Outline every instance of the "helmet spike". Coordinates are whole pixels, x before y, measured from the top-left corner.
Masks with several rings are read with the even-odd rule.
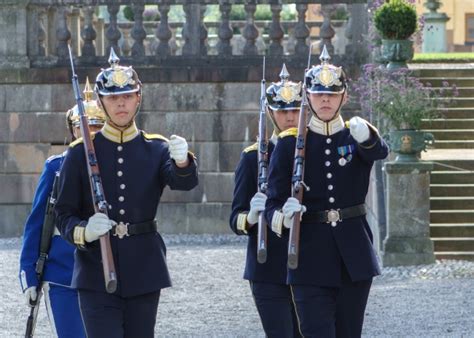
[[[83,93],[84,93],[85,101],[87,102],[92,100],[93,96],[93,91],[90,84],[89,79],[90,78],[86,77],[86,82]]]
[[[286,65],[287,64],[283,63],[282,69],[279,75],[280,78],[282,82],[286,81],[286,79],[287,81],[290,75],[286,67]]]
[[[110,53],[108,61],[111,67],[113,68],[119,64],[120,60],[116,54],[113,48],[111,46]]]
[[[324,44],[322,53],[321,54],[319,58],[321,62],[321,64],[328,64],[331,58],[328,52],[325,44]]]

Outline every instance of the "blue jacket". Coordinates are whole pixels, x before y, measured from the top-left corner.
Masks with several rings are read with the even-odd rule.
[[[50,157],[46,161],[35,194],[31,212],[27,219],[24,230],[22,247],[20,255],[20,280],[23,291],[29,287],[38,285],[38,282],[35,270],[37,260],[39,256],[40,241],[43,223],[46,210],[46,206],[49,195],[52,190],[55,174],[60,169],[65,153],[62,154]],[[53,236],[49,253],[44,270],[43,280],[52,283],[67,286],[71,285],[71,280],[74,261],[74,254],[75,247],[62,239],[58,232]]]
[[[331,135],[325,135],[308,130],[306,144],[304,181],[311,189],[304,192],[302,204],[306,206],[308,212],[344,208],[364,204],[368,190],[371,169],[375,160],[386,158],[389,148],[374,130],[370,139],[362,144],[358,144],[350,134],[349,130],[345,128]],[[301,225],[299,263],[297,269],[288,269],[288,284],[306,284],[331,287],[340,287],[342,264],[346,266],[352,281],[367,280],[380,273],[375,253],[372,244],[372,234],[365,216],[361,216],[345,219],[333,226],[327,223],[307,222],[304,216]],[[279,212],[291,193],[291,182],[296,138],[289,132],[286,137],[280,138],[270,160],[268,198],[266,208],[266,217],[270,222],[283,217],[273,217],[275,212]],[[283,237],[288,240],[289,230],[283,230]],[[339,161],[344,157],[346,163]]]
[[[257,263],[257,248],[258,226],[256,224],[248,230],[248,240],[246,262],[244,274],[244,279],[259,282],[264,282],[282,284],[286,284],[287,241],[280,238],[268,227],[267,234],[267,260],[264,264]],[[248,212],[250,208],[250,201],[257,191],[258,165],[258,153],[256,144],[247,148],[243,151],[235,173],[235,183],[231,214],[230,219],[230,227],[237,235],[243,235],[244,233],[237,229],[237,222],[239,214]],[[269,142],[268,146],[269,160],[275,147],[273,143]]]
[[[106,199],[109,205],[109,218],[113,221],[134,224],[154,220],[162,191],[166,185],[175,190],[190,190],[198,184],[197,167],[194,158],[190,155],[190,165],[185,168],[178,168],[170,158],[167,140],[158,135],[149,135],[137,130],[125,131],[122,140],[115,139],[115,134],[106,125],[93,139]],[[166,247],[158,231],[121,238],[110,235],[113,256],[117,273],[118,287],[116,293],[121,296],[126,297],[144,294],[171,286],[171,282],[166,263]],[[76,244],[74,235],[76,226],[85,226],[88,220],[94,213],[83,145],[75,143],[71,146],[63,165],[59,182],[59,192],[56,210],[59,228],[63,236],[71,243]],[[72,286],[76,288],[105,292],[104,278],[102,269],[99,240],[77,246]]]

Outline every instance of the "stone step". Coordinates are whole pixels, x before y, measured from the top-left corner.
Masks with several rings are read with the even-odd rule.
[[[458,96],[456,97],[461,98],[472,98],[474,94],[474,87],[457,87]],[[438,91],[444,89],[444,87],[429,87],[431,88]]]
[[[0,173],[11,174],[21,173],[30,174],[38,174],[42,171],[45,160],[50,156],[62,153],[68,146],[51,146],[50,144],[38,143],[0,143]],[[255,142],[219,142],[215,141],[209,142],[195,142],[189,141],[189,148],[198,158],[199,168],[200,172],[234,172],[242,152],[246,147]]]
[[[229,222],[229,217],[231,210],[231,204],[229,203],[160,203],[157,214],[158,227],[160,232],[172,234],[224,234],[231,233]]]
[[[435,138],[435,140],[474,140],[474,129],[466,129],[446,130],[448,129],[440,130],[428,129],[424,129],[424,131],[429,132],[433,134]]]
[[[454,260],[459,260],[474,261],[474,252],[471,252],[452,251],[448,252],[435,252],[436,259],[441,260],[441,259]]]
[[[190,191],[172,191],[167,188],[165,188],[162,198],[162,202],[200,203],[219,202],[231,203],[232,199],[234,186],[234,172],[214,173],[210,172],[201,172],[199,178],[199,185]],[[0,194],[0,204],[14,204],[31,203],[33,199],[34,194],[39,177],[39,175],[27,174],[0,174],[0,187],[2,187],[2,194]],[[113,205],[113,200],[108,202]]]
[[[474,129],[474,118],[457,118],[443,117],[441,118],[432,119],[428,120],[426,119],[422,121],[421,129],[426,130],[436,130],[438,131],[446,129]]]
[[[456,237],[448,237],[444,238],[432,238],[434,244],[434,248],[435,252],[440,252],[447,251],[451,252],[453,251],[474,252],[474,238]]]
[[[191,234],[222,234],[231,233],[229,225],[229,218],[231,207],[231,203],[163,203],[158,206],[157,218],[159,231],[163,233],[176,234],[184,233]],[[31,204],[0,204],[0,233],[0,237],[18,237],[22,234],[25,221],[27,216],[31,209]]]
[[[467,66],[464,64],[459,64],[460,67],[441,68],[437,67],[432,67],[420,68],[415,65],[410,65],[410,68],[414,67],[414,75],[423,78],[428,77],[432,78],[433,77],[448,77],[452,78],[461,77],[474,77],[474,68]]]
[[[450,107],[446,109],[441,109],[439,110],[439,114],[448,119],[455,118],[474,118],[474,108],[458,107]]]
[[[426,160],[431,161],[435,161],[434,164],[434,171],[440,171],[453,170],[461,172],[470,172],[474,171],[474,160],[465,160],[443,159],[434,159],[426,158]]]
[[[144,130],[150,133],[159,133],[167,137],[173,134],[181,135],[191,142],[224,142],[228,141],[233,142],[246,141],[250,142],[255,139],[258,132],[258,111],[243,111],[238,112],[230,111],[221,112],[215,111],[175,112],[141,112],[137,118],[137,124]],[[65,118],[63,113],[0,113],[0,125],[10,127],[1,129],[0,136],[0,143],[47,143],[61,145],[70,137],[65,126]],[[268,123],[269,135],[273,125]]]
[[[430,224],[447,223],[453,224],[464,223],[474,223],[474,210],[430,210]]]
[[[433,197],[443,197],[450,196],[448,197],[461,196],[474,196],[474,184],[430,184],[430,195]]]
[[[422,77],[420,78],[421,82],[425,83],[425,84],[429,83],[432,87],[443,87],[443,84],[447,82],[449,86],[456,84],[457,87],[473,87],[474,85],[474,76],[459,77],[455,77],[445,76],[447,77],[440,76],[437,76],[433,77]]]
[[[472,96],[474,93],[474,91],[471,91],[471,96],[465,97],[451,97],[447,98],[443,97],[437,99],[442,101],[444,102],[445,100],[449,100],[448,106],[450,107],[463,108],[473,108],[474,106],[474,99]]]
[[[437,223],[439,224],[430,224],[430,236],[434,238],[439,237],[443,238],[444,237],[457,237],[470,238],[474,238],[474,224],[470,223],[463,224]]]
[[[473,208],[474,204],[474,197],[470,196],[452,197],[448,197],[443,196],[439,197],[430,197],[430,206],[431,210],[445,210],[449,209],[462,210],[469,210]]]
[[[437,149],[473,149],[474,147],[474,140],[436,140],[435,143],[434,147]]]
[[[464,171],[441,170],[439,171],[433,171],[431,174],[431,184],[474,184],[474,172]]]

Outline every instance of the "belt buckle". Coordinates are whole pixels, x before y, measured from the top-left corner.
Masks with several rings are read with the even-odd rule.
[[[115,227],[115,231],[113,235],[119,237],[119,239],[123,239],[126,236],[130,236],[128,232],[128,227],[129,223],[127,223],[119,222]]]
[[[327,223],[329,223],[333,224],[337,222],[340,222],[341,220],[339,210],[341,209],[337,209],[337,210],[332,209],[327,211]]]

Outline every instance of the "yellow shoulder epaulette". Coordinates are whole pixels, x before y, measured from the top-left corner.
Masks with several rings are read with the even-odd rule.
[[[250,152],[251,151],[256,151],[258,148],[258,143],[256,143],[252,144],[252,145],[245,148],[244,151],[246,153]]]
[[[143,136],[147,139],[151,140],[154,139],[158,139],[166,142],[170,142],[169,141],[167,138],[160,134],[149,134],[145,132],[143,132]]]
[[[282,132],[278,135],[279,138],[283,138],[289,136],[296,136],[298,133],[298,129],[296,128],[290,128]]]
[[[81,137],[77,139],[68,145],[70,146],[68,147],[74,147],[79,144],[82,143],[83,143],[83,138]],[[95,136],[95,132],[93,133],[91,133],[91,140],[94,140]]]

